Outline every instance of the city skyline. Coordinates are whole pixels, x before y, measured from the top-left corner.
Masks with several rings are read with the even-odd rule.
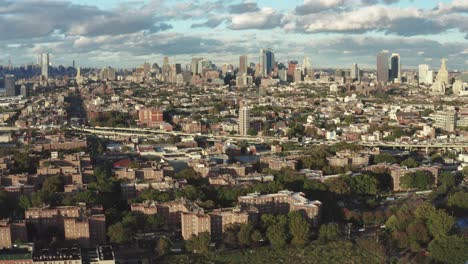
[[[188,64],[193,56],[216,60],[217,66],[225,63],[238,64],[240,55],[246,54],[251,62],[257,62],[260,48],[273,48],[277,61],[300,60],[309,56],[312,68],[345,67],[356,61],[362,68],[375,68],[375,54],[382,50],[388,50],[401,55],[403,69],[411,68],[416,69],[419,64],[429,64],[431,68],[437,68],[441,58],[447,58],[450,70],[466,70],[468,63],[466,16],[468,5],[465,1],[399,1],[357,0],[353,1],[331,0],[309,0],[284,3],[270,3],[266,1],[182,1],[172,2],[159,0],[155,1],[47,1],[5,1],[0,4],[0,12],[3,16],[0,44],[4,52],[0,57],[0,64],[6,65],[10,59],[14,65],[30,63],[40,53],[50,53],[53,65],[69,65],[76,59],[77,66],[131,68],[146,62],[161,62],[164,56],[169,56],[171,60]]]

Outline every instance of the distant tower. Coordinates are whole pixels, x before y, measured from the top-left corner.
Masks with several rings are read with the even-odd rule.
[[[199,61],[200,61],[204,58],[192,58],[190,69],[192,73],[192,75],[196,75],[198,72],[198,65]]]
[[[169,63],[169,59],[168,57],[164,57],[163,63],[162,70],[163,75],[169,75],[169,73],[171,70],[171,65]]]
[[[241,55],[239,59],[239,70],[238,75],[240,76],[244,74],[247,74],[248,59],[247,55]]]
[[[389,54],[388,50],[383,50],[377,54],[377,81],[383,83],[387,83],[389,79],[389,71],[388,54]]]
[[[448,85],[449,81],[448,71],[447,69],[446,60],[444,57],[441,61],[441,65],[439,70],[437,74],[436,80],[441,82],[445,84],[446,85]]]
[[[5,95],[8,96],[16,96],[15,81],[15,76],[13,75],[5,75],[4,77]]]
[[[419,84],[426,83],[424,84],[429,84],[427,83],[427,79],[429,68],[430,67],[426,64],[422,64],[418,66],[418,80]],[[432,85],[432,82],[431,83]]]
[[[312,72],[311,65],[309,59],[309,57],[305,57],[303,60],[302,71],[303,69],[303,76],[310,76],[309,73]]]
[[[75,70],[75,60],[73,60],[72,65],[72,66]]]
[[[263,77],[269,76],[272,71],[273,71],[274,63],[275,63],[274,54],[272,50],[270,49],[262,49],[260,53],[260,68],[262,76]]]
[[[239,114],[239,118],[238,125],[239,135],[243,135],[243,136],[248,134],[249,124],[250,126],[249,115],[249,111],[247,105],[246,106],[245,102],[241,101],[240,103]]]
[[[391,56],[391,80],[393,83],[396,79],[399,83],[401,80],[401,62],[400,55],[397,53],[393,53]]]
[[[83,83],[83,79],[81,75],[81,69],[79,66],[77,69],[77,72],[75,80],[77,84],[81,84]]]
[[[358,80],[359,82],[360,78],[360,72],[358,64],[354,63],[353,63],[350,70],[350,76],[352,80]]]
[[[44,80],[48,80],[49,75],[49,54],[47,53],[42,53],[41,56],[41,61],[40,59],[41,67],[41,74]]]

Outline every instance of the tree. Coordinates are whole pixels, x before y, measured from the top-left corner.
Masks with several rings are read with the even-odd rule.
[[[409,158],[401,162],[401,165],[405,166],[409,168],[414,168],[419,166],[419,163],[415,160],[413,158]]]
[[[42,186],[42,190],[48,192],[55,193],[59,192],[63,192],[64,188],[64,182],[63,177],[62,177],[58,175],[54,175],[56,176],[51,176],[47,178],[44,182]]]
[[[260,242],[263,238],[263,237],[260,231],[255,229],[252,233],[251,237],[253,244]]]
[[[239,244],[243,246],[250,246],[252,243],[252,236],[254,229],[252,225],[250,224],[243,224],[245,225],[241,225],[238,235],[237,234]]]
[[[337,194],[343,195],[348,194],[351,192],[351,188],[348,183],[344,177],[340,177],[331,180],[326,183],[328,184],[330,191],[331,191]]]
[[[397,162],[396,158],[392,156],[393,155],[387,153],[383,153],[383,154],[376,155],[374,158],[374,163],[381,163],[385,162],[386,163],[393,164]]]
[[[324,224],[320,226],[319,232],[318,239],[323,242],[333,241],[338,240],[341,236],[341,231],[339,225],[336,223],[327,223],[329,224]]]
[[[211,240],[210,239],[210,235],[208,232],[204,232],[197,235],[199,236],[195,235],[193,236],[187,241],[186,246],[188,250],[193,252],[196,253],[204,254],[208,253]]]
[[[239,243],[238,240],[238,236],[240,228],[238,225],[229,225],[231,226],[227,227],[223,234],[223,243],[228,247],[232,248],[236,248],[237,247]]]
[[[456,186],[457,182],[457,179],[455,175],[449,172],[444,172],[439,175],[438,180],[441,186],[446,189],[446,190],[455,186]]]
[[[413,173],[408,173],[405,175],[401,177],[400,181],[402,186],[406,188],[414,188],[420,190],[424,190],[428,189],[433,186],[434,182],[434,178],[432,174],[430,172],[424,171],[417,171]]]
[[[160,228],[165,225],[165,220],[163,216],[160,214],[157,214],[153,215],[148,215],[146,218],[146,223],[145,221],[146,229],[151,230],[156,230]]]
[[[132,236],[132,234],[131,230],[125,227],[124,227],[123,223],[119,222],[115,224],[108,227],[108,235],[111,243],[125,243],[130,241]]]
[[[367,175],[359,175],[357,176],[348,178],[349,184],[352,191],[354,193],[365,195],[373,195],[377,194],[378,183],[377,179],[371,176]]]
[[[309,240],[309,235],[310,229],[309,225],[307,221],[301,213],[297,211],[294,211],[289,213],[289,230],[292,237],[293,237],[291,243],[298,246],[302,246],[306,244]]]
[[[422,246],[422,245],[427,243],[431,240],[430,239],[429,233],[424,222],[419,219],[417,219],[414,221],[407,227],[406,232],[407,233],[410,246],[413,251],[418,251]]]
[[[436,210],[432,204],[428,203],[425,203],[421,205],[416,209],[415,214],[416,217],[425,221],[431,217],[435,212]]]
[[[281,223],[274,223],[274,224],[268,227],[266,235],[272,246],[273,247],[277,249],[283,248],[286,244],[288,239],[287,231],[285,225]]]
[[[464,263],[468,258],[468,239],[464,237],[458,236],[446,236],[434,239],[429,245],[430,257],[439,263]]]
[[[164,237],[160,237],[157,244],[156,250],[158,254],[158,256],[163,256],[169,253],[171,245],[168,239]]]
[[[31,203],[30,199],[26,196],[25,195],[21,195],[19,199],[18,205],[22,210],[26,210],[31,207]]]
[[[431,215],[429,217],[427,221],[427,224],[429,231],[433,237],[438,238],[448,235],[448,234],[452,229],[455,223],[455,221],[453,217],[447,214],[444,210],[440,209],[438,209]]]
[[[468,208],[468,193],[463,191],[459,191],[452,194],[448,197],[447,205],[454,208],[461,210],[467,210]]]
[[[258,133],[256,129],[252,127],[251,127],[247,130],[247,134],[250,136],[257,136]]]

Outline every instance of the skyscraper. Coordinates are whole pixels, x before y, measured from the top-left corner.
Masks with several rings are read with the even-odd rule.
[[[274,67],[275,60],[273,51],[270,49],[263,49],[261,50],[260,59],[260,68],[262,76],[265,77],[269,75],[272,71]]]
[[[239,135],[243,135],[243,136],[248,134],[249,124],[250,126],[249,115],[249,111],[247,106],[245,102],[241,100],[240,104],[239,113],[239,117],[238,126]]]
[[[171,67],[169,63],[169,59],[168,57],[164,57],[163,61],[162,70],[162,74],[165,75],[169,75],[169,73],[171,69]]]
[[[79,66],[77,69],[77,72],[75,80],[77,84],[82,84],[83,82],[83,77],[81,75],[81,69]]]
[[[44,80],[48,80],[48,76],[49,70],[48,72],[49,62],[49,54],[47,53],[42,53],[40,58],[41,71],[41,75]]]
[[[391,56],[391,78],[390,80],[394,83],[396,79],[399,83],[401,80],[401,62],[400,55],[397,53],[393,53]]]
[[[387,83],[389,79],[389,68],[388,57],[389,51],[387,50],[383,50],[377,54],[377,80],[378,82]]]
[[[15,76],[13,75],[5,75],[4,77],[5,95],[8,96],[16,96],[15,81]]]
[[[241,55],[239,59],[239,70],[238,75],[248,74],[247,73],[247,69],[248,60],[247,55]]]
[[[360,71],[358,65],[359,64],[353,63],[351,68],[350,71],[350,78],[353,80],[359,80],[360,78]]]
[[[303,72],[303,76],[308,76],[312,75],[310,73],[312,72],[312,68],[308,57],[305,57],[303,60],[302,68]]]
[[[419,84],[425,83],[426,85],[427,83],[427,75],[429,70],[429,66],[426,64],[422,64],[418,66],[418,80]]]
[[[192,58],[191,65],[191,71],[192,75],[194,75],[198,73],[198,65],[199,61],[200,61],[204,58]]]
[[[441,65],[436,77],[436,80],[442,82],[440,83],[445,83],[443,84],[448,85],[449,81],[449,77],[446,63],[446,59],[444,57],[441,61]]]

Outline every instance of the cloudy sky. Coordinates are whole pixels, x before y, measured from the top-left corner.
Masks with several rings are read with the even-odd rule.
[[[110,65],[118,68],[139,66],[144,61],[162,63],[162,56],[169,56],[171,62],[188,63],[193,56],[209,58],[219,65],[226,63],[238,64],[238,55],[248,54],[250,61],[257,62],[260,48],[273,48],[279,61],[296,60],[302,61],[304,55],[309,57],[313,67],[347,67],[354,62],[369,68],[375,68],[375,54],[383,49],[401,54],[403,68],[413,68],[425,62],[434,68],[438,66],[441,58],[446,56],[450,70],[468,70],[468,0],[257,0],[129,0],[125,1],[107,0],[0,0],[0,64],[5,64],[9,59],[15,65],[37,61],[37,54],[41,52],[51,52],[53,65],[71,65],[73,59],[77,65],[98,67]]]

